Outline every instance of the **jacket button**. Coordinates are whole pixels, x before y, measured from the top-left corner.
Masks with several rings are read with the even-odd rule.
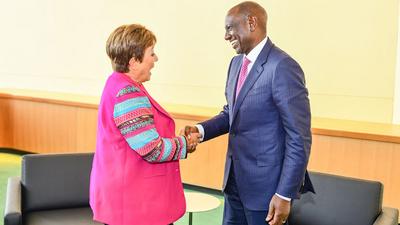
[[[235,137],[237,135],[234,133],[230,133],[231,136]]]

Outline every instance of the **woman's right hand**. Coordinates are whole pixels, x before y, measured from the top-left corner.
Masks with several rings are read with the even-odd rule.
[[[187,135],[187,139],[189,143],[188,142],[189,149],[188,147],[189,153],[195,152],[193,151],[195,150],[197,146],[200,141],[201,135],[200,133],[191,133]]]

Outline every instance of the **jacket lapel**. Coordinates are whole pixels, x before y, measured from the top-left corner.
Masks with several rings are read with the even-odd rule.
[[[235,118],[240,107],[243,101],[254,84],[262,73],[264,69],[263,65],[266,63],[270,52],[273,46],[272,42],[268,38],[267,42],[260,53],[250,71],[244,83],[234,104],[231,124]],[[236,77],[238,76],[238,72],[236,72]],[[235,88],[236,90],[236,86],[235,84]],[[234,94],[235,90],[233,90]],[[235,94],[232,95],[235,96]]]
[[[243,56],[233,60],[239,61],[237,63],[233,62],[232,63],[230,70],[230,74],[227,86],[230,87],[231,90],[227,90],[228,98],[229,111],[229,115],[233,115],[233,108],[235,101],[236,90],[236,86],[238,81],[238,78],[242,62]],[[230,125],[232,121],[232,118],[234,117],[230,116]]]
[[[131,83],[136,87],[138,88],[145,93],[145,94],[149,99],[151,104],[160,112],[164,114],[168,117],[171,118],[171,116],[152,98],[143,85],[138,83],[125,74],[121,73],[117,73],[119,74],[130,83]]]
[[[160,112],[166,116],[170,118],[172,118],[169,114],[169,113],[164,110],[150,95],[144,87],[142,84],[141,88],[142,90],[146,95],[149,99],[151,104]]]

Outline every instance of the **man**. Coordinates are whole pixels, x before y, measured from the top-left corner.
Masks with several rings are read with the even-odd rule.
[[[310,123],[311,117],[307,90],[305,86],[304,74],[298,63],[287,54],[273,44],[267,36],[267,15],[265,9],[253,2],[243,2],[230,9],[225,20],[225,40],[229,41],[238,55],[233,58],[229,67],[225,93],[227,102],[220,114],[209,120],[192,127],[188,126],[184,129],[187,133],[200,131],[205,141],[229,132],[229,141],[226,159],[223,187],[225,202],[223,224],[258,225],[265,225],[265,221],[272,225],[276,225],[286,223],[290,210],[290,203],[291,199],[299,198],[300,192],[313,191],[313,187],[306,173],[306,169],[310,153],[311,141]]]

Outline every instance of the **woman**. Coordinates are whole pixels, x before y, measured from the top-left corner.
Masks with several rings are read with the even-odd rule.
[[[140,25],[132,24],[118,27],[110,36],[107,41],[107,54],[111,60],[114,71],[107,80],[102,95],[99,109],[96,152],[93,161],[90,189],[90,204],[94,214],[94,220],[111,225],[168,225],[180,218],[185,212],[185,202],[180,175],[178,160],[186,158],[188,151],[195,147],[200,135],[194,134],[188,137],[182,136],[175,136],[175,125],[173,120],[170,116],[148,93],[142,84],[150,79],[151,70],[158,59],[154,51],[156,39],[153,33]]]

